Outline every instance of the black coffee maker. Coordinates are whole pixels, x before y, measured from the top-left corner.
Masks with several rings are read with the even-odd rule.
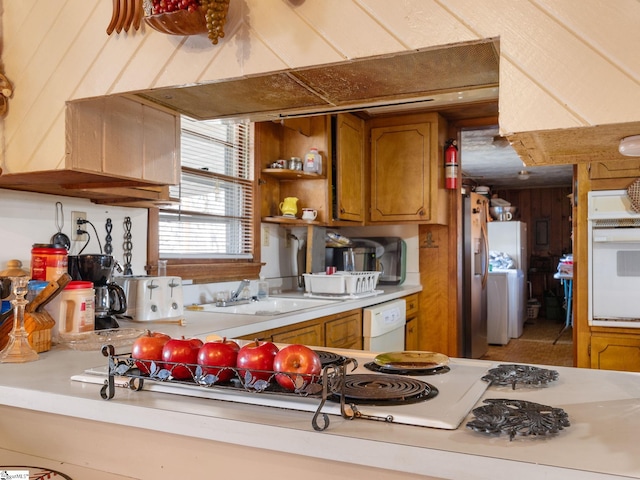
[[[126,297],[123,288],[111,281],[113,272],[117,264],[113,256],[98,254],[89,254],[68,257],[68,272],[74,280],[90,281],[94,284],[95,294],[95,329],[100,330],[120,327],[115,316],[124,313],[127,309]]]

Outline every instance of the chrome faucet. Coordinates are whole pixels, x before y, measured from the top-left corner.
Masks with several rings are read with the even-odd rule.
[[[250,280],[245,279],[240,282],[240,283],[236,291],[231,293],[230,301],[233,302],[237,302],[244,289],[250,286]]]

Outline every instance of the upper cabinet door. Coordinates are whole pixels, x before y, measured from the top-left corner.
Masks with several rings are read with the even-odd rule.
[[[336,137],[335,144],[335,172],[333,180],[335,189],[334,209],[333,214],[336,220],[365,222],[365,186],[364,151],[364,120],[350,114],[339,114],[336,119],[335,132]]]
[[[177,114],[158,109],[122,97],[104,97],[97,99],[70,103],[67,108],[67,149],[68,165],[73,170],[97,173],[118,178],[135,180],[141,184],[170,185],[179,183],[180,175],[180,122]]]
[[[371,205],[370,216],[372,222],[430,221],[431,216],[431,194],[433,175],[431,156],[432,143],[438,140],[432,136],[432,125],[428,122],[414,124],[372,128],[371,133]]]

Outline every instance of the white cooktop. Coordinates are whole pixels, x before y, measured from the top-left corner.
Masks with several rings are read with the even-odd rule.
[[[479,365],[470,360],[452,358],[449,365],[450,371],[442,374],[412,377],[423,381],[437,388],[439,392],[435,397],[421,402],[405,405],[378,406],[358,405],[357,407],[361,414],[383,420],[391,415],[395,423],[452,430],[457,428],[482,396],[489,384],[481,379],[493,365]],[[208,388],[192,385],[150,381],[145,381],[143,391],[139,394],[144,395],[144,390],[196,397],[313,412],[317,410],[320,400],[316,398],[245,392],[241,390]],[[75,381],[104,385],[107,369],[106,365],[85,370],[83,373],[70,377]],[[358,368],[349,374],[375,373],[363,366],[372,360],[377,354],[370,352],[357,351]],[[333,415],[340,415],[340,404],[327,401],[321,412]],[[125,386],[128,379],[116,379],[116,385]]]

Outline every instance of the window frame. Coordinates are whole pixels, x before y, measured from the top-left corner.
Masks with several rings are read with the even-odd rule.
[[[259,195],[259,181],[260,173],[259,162],[255,157],[255,144],[250,153],[253,158],[253,176],[254,206],[251,222],[254,233],[251,246],[254,258],[248,259],[171,258],[167,258],[167,275],[178,276],[186,280],[191,280],[194,284],[241,280],[246,278],[251,279],[259,277],[260,269],[264,265],[261,261],[260,240],[261,217]],[[147,263],[145,269],[148,275],[157,275],[157,263],[160,258],[159,251],[159,228],[160,208],[155,206],[148,209]],[[165,187],[168,193],[169,186]]]

